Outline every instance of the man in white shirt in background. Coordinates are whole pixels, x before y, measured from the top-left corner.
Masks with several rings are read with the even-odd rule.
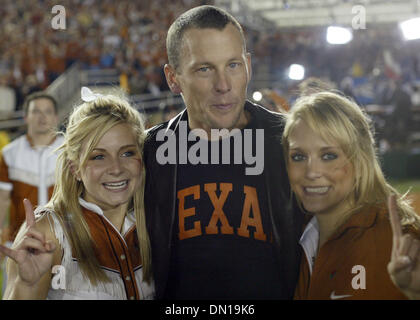
[[[24,105],[24,119],[27,126],[27,133],[17,138],[2,149],[0,157],[0,230],[4,228],[5,221],[9,221],[7,231],[2,240],[12,242],[25,218],[24,214],[23,199],[28,198],[34,206],[46,204],[51,196],[53,191],[55,166],[57,156],[53,151],[62,144],[62,137],[57,136],[58,114],[57,101],[50,95],[43,91],[33,93],[26,98]]]

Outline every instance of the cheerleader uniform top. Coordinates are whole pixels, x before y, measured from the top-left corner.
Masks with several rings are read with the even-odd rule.
[[[154,298],[154,283],[143,282],[143,272],[135,222],[134,211],[129,212],[125,217],[122,228],[120,233],[106,217],[98,206],[79,198],[79,202],[82,208],[85,220],[88,225],[95,245],[94,250],[101,268],[109,279],[109,282],[103,282],[93,285],[89,279],[82,274],[78,260],[73,257],[70,243],[56,213],[50,209],[38,208],[35,213],[36,217],[46,214],[52,231],[59,242],[63,251],[61,266],[53,266],[52,283],[46,299],[57,300],[123,300],[127,299],[134,300],[150,300]]]

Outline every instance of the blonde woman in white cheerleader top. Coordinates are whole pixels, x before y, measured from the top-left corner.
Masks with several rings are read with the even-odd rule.
[[[91,93],[87,88],[82,88],[82,98],[85,102],[75,109],[69,119],[64,143],[60,150],[56,171],[57,184],[50,202],[44,207],[37,208],[34,215],[30,201],[24,200],[26,218],[11,249],[0,245],[0,251],[8,256],[7,272],[8,278],[4,299],[154,299],[154,286],[151,273],[150,246],[145,224],[143,200],[144,194],[144,171],[142,152],[145,135],[143,123],[138,112],[123,99],[111,95],[103,96]]]

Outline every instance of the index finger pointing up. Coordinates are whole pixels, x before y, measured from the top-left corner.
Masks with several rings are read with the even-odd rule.
[[[397,203],[396,196],[393,194],[388,197],[388,207],[390,218],[391,226],[393,234],[393,249],[397,249],[399,245],[399,241],[402,236],[402,230],[401,225],[400,218],[398,214]]]
[[[32,204],[31,203],[28,199],[24,199],[23,201],[25,209],[26,222],[28,227],[33,227],[35,224],[35,216],[33,210]]]

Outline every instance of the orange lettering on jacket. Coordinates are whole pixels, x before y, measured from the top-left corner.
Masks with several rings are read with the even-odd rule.
[[[211,218],[205,230],[205,234],[219,234],[218,223],[220,220],[220,234],[234,234],[234,229],[230,224],[226,215],[222,209],[229,195],[233,189],[232,183],[220,183],[219,188],[221,192],[218,198],[216,193],[217,187],[216,183],[204,184],[204,190],[208,195],[214,208]],[[254,239],[266,241],[267,237],[263,229],[260,209],[257,195],[257,191],[255,187],[244,186],[244,191],[245,197],[242,214],[240,227],[236,231],[237,235],[248,238],[250,238],[249,226],[255,228],[253,235]],[[179,220],[179,239],[182,240],[202,235],[201,224],[200,220],[194,221],[192,229],[185,230],[185,219],[194,216],[199,219],[199,213],[196,215],[195,207],[185,208],[185,197],[193,195],[194,200],[200,199],[200,185],[195,185],[178,191],[177,195],[179,202],[178,210]]]
[[[214,210],[210,221],[208,225],[205,229],[207,234],[218,234],[218,228],[217,223],[220,219],[221,223],[221,234],[232,234],[234,233],[233,229],[230,225],[223,211],[223,206],[229,194],[232,190],[232,183],[221,183],[220,186],[221,194],[219,198],[217,197],[216,192],[216,183],[212,183],[210,184],[205,184],[204,189],[208,194],[211,201],[214,207]]]
[[[254,238],[260,240],[266,241],[267,237],[264,233],[262,225],[261,217],[258,199],[256,189],[248,186],[244,186],[244,192],[246,196],[245,198],[240,228],[237,231],[238,235],[245,237],[249,237],[249,232],[248,227],[251,226],[255,227]],[[251,217],[251,207],[253,212],[253,217]]]
[[[195,215],[195,207],[186,209],[184,208],[185,204],[185,197],[189,195],[193,195],[195,201],[200,198],[200,185],[196,185],[191,187],[180,190],[177,194],[179,201],[178,216],[179,214],[179,239],[181,240],[193,237],[202,235],[201,229],[201,225],[200,221],[195,221],[193,229],[185,230],[185,218]]]

